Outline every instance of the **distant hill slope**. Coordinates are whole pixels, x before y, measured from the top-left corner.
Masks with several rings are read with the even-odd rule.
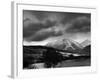
[[[84,41],[80,44],[84,47],[85,47],[91,44],[91,41],[87,40]]]
[[[80,53],[84,55],[90,56],[91,54],[91,45],[87,45],[89,46],[84,47],[81,51]]]

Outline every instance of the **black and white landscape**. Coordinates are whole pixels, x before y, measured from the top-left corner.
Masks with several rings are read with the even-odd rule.
[[[24,10],[23,11],[23,69],[32,69],[51,68],[57,68],[72,67],[91,66],[91,14],[87,13],[80,13],[62,12],[43,11]]]

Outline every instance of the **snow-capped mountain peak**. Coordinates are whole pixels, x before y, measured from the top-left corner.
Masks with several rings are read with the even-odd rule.
[[[62,39],[55,40],[51,42],[47,43],[47,45],[45,46],[47,46],[59,49],[64,50],[79,50],[83,48],[84,47],[80,46],[82,45],[77,42],[73,40],[64,38],[60,38]]]

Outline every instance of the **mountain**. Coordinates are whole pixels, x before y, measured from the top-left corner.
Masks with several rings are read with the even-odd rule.
[[[91,45],[89,45],[85,47],[80,51],[81,54],[89,56],[91,55]]]
[[[62,50],[67,50],[74,51],[78,51],[82,49],[84,47],[80,46],[82,45],[77,42],[73,40],[64,38],[62,38],[48,43],[47,42],[46,46],[51,47]]]
[[[84,47],[85,47],[91,44],[91,41],[87,40],[84,41],[80,44]]]

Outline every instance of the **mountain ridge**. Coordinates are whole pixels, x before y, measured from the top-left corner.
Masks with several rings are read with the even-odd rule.
[[[85,47],[91,44],[91,41],[87,39],[85,40],[81,43],[82,46]]]
[[[80,50],[84,47],[80,46],[82,45],[77,42],[73,40],[65,38],[62,38],[48,43],[44,46],[47,46],[59,49],[64,50],[73,50],[71,51],[76,50]]]

